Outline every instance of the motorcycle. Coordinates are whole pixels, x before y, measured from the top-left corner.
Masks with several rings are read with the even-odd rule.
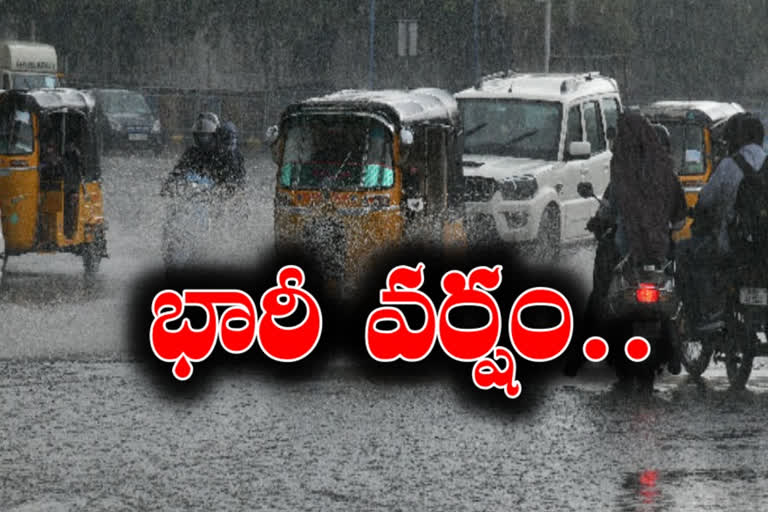
[[[167,205],[163,228],[162,247],[163,260],[167,270],[201,262],[206,253],[205,248],[211,238],[211,210],[216,197],[216,186],[213,179],[193,169],[188,169],[172,175],[164,185],[161,196],[171,198]]]
[[[716,329],[706,330],[700,329],[695,320],[688,318],[682,331],[682,364],[691,376],[698,379],[707,368],[710,360],[724,363],[730,387],[736,390],[744,389],[752,371],[754,358],[759,355],[768,355],[765,343],[761,343],[759,335],[768,333],[768,277],[763,269],[744,264],[735,264],[731,263],[728,269],[724,268],[719,275],[727,275],[728,284],[724,296],[724,321],[722,326]]]
[[[596,267],[595,272],[610,271],[611,276],[607,286],[593,290],[589,300],[588,311],[593,323],[606,334],[605,338],[611,346],[607,360],[614,368],[620,381],[626,382],[636,379],[640,385],[652,387],[656,375],[661,373],[665,365],[672,374],[680,373],[680,359],[678,327],[682,304],[675,282],[675,260],[670,258],[663,264],[651,264],[635,261],[630,254],[623,258],[611,254],[607,259],[612,264],[604,269]],[[598,262],[606,251],[615,251],[614,239],[616,232],[615,223],[602,221],[596,215],[588,224],[587,229],[593,232],[598,242]],[[632,337],[643,337],[650,346],[650,354],[641,362],[630,361],[624,345]],[[604,204],[594,193],[591,183],[579,183],[578,194],[584,198],[593,198]],[[596,283],[602,276],[596,275]]]

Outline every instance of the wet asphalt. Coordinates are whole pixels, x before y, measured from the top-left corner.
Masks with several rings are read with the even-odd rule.
[[[514,401],[490,407],[473,401],[454,379],[382,380],[363,373],[350,360],[333,360],[314,378],[302,380],[277,379],[269,373],[234,371],[211,374],[203,392],[181,397],[147,377],[145,363],[136,360],[130,326],[136,281],[160,266],[160,237],[163,208],[157,194],[160,179],[173,163],[173,154],[161,158],[117,156],[105,159],[104,184],[107,204],[109,257],[94,282],[84,281],[81,262],[71,255],[32,255],[10,259],[0,305],[0,510],[590,510],[765,510],[768,505],[768,413],[768,370],[760,357],[745,392],[729,392],[722,364],[712,364],[699,384],[684,375],[661,377],[651,397],[616,388],[610,370],[591,364],[576,378],[558,377],[544,385],[522,388],[538,405],[529,412],[517,411]],[[264,154],[249,157],[249,188],[218,243],[221,259],[234,265],[271,252],[273,169]],[[587,247],[567,251],[563,264],[588,284],[593,253]]]

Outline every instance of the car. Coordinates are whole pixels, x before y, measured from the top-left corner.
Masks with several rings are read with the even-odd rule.
[[[623,107],[617,81],[597,72],[579,74],[502,72],[484,77],[475,86],[454,94],[465,122],[463,166],[465,183],[466,229],[470,243],[510,243],[523,246],[536,262],[556,259],[562,245],[590,239],[584,226],[597,209],[597,201],[580,197],[576,189],[580,182],[591,182],[597,195],[601,197],[610,180],[610,139],[615,135],[617,118]]]
[[[159,118],[152,110],[143,94],[137,91],[122,89],[94,89],[89,91],[94,97],[96,101],[97,127],[101,135],[101,146],[103,151],[107,152],[117,150],[152,150],[157,156],[164,148],[164,135]]]

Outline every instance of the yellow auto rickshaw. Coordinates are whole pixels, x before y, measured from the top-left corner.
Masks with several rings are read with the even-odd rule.
[[[725,124],[730,117],[745,110],[740,105],[733,103],[706,101],[658,101],[641,108],[641,112],[652,122],[664,125],[670,133],[671,149],[676,172],[684,189],[688,206],[692,207],[697,203],[699,191],[709,180],[720,160],[727,156],[727,148],[721,138]],[[688,218],[685,227],[674,235],[675,240],[689,239],[691,235],[690,228],[693,219]]]
[[[0,94],[0,208],[5,241],[4,268],[9,256],[30,253],[68,252],[81,256],[87,273],[97,272],[102,257],[107,257],[99,154],[93,119],[94,99],[85,93],[72,89],[38,89],[34,90],[11,90]]]
[[[463,227],[462,123],[456,102],[448,91],[424,88],[408,91],[343,91],[289,105],[282,114],[279,125],[269,128],[267,136],[277,168],[274,224],[277,249],[298,246],[314,255],[323,266],[322,272],[328,281],[351,287],[366,268],[367,259],[381,249],[393,248],[410,241],[438,244],[442,247],[462,247],[466,240]]]

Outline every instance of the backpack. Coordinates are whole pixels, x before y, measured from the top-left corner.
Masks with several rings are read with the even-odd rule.
[[[728,233],[731,246],[733,252],[747,257],[758,256],[764,257],[768,248],[768,158],[766,158],[759,172],[756,172],[740,153],[732,157],[742,170],[744,176],[739,185],[734,205],[734,218],[728,226]]]

